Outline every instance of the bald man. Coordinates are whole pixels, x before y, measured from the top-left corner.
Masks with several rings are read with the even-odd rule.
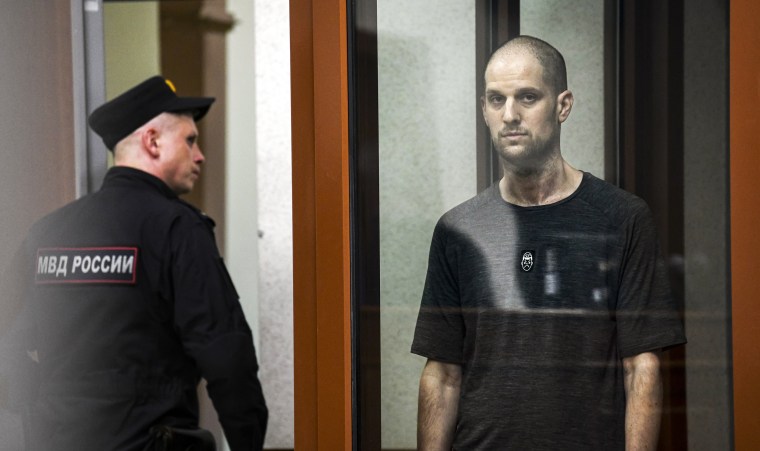
[[[434,230],[425,285],[411,352],[428,358],[419,383],[418,444],[420,450],[631,450],[656,449],[661,411],[660,351],[686,342],[683,329],[667,284],[667,273],[660,256],[650,211],[642,200],[571,166],[562,156],[560,143],[561,125],[568,119],[574,103],[562,55],[547,42],[525,35],[509,41],[492,54],[485,71],[485,91],[481,99],[483,117],[488,128],[504,174],[502,179],[485,191],[443,215]]]

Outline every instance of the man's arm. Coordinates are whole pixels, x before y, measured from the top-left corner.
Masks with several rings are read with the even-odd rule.
[[[625,375],[626,410],[625,423],[626,451],[656,450],[659,432],[662,408],[662,383],[660,369],[660,358],[658,353],[650,352],[645,352],[632,357],[622,359]]]
[[[417,440],[419,451],[450,451],[455,431],[461,382],[461,365],[446,363],[428,359],[421,376],[419,390]]]
[[[268,419],[268,411],[260,382],[257,375],[259,369],[250,328],[247,323],[237,293],[216,247],[213,231],[204,217],[200,221],[194,216],[185,215],[176,220],[171,238],[174,261],[172,269],[174,301],[174,328],[181,340],[186,353],[194,360],[207,383],[206,387],[218,416],[230,449],[234,451],[262,450]]]

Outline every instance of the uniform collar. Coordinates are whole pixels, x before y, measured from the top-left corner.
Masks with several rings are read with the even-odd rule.
[[[141,170],[129,167],[119,166],[114,166],[108,170],[105,176],[102,187],[104,188],[114,186],[128,186],[132,187],[141,186],[158,191],[168,198],[178,198],[178,196],[168,185],[158,178],[148,173]]]

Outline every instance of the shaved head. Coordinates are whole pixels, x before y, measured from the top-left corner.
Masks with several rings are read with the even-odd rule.
[[[564,58],[558,50],[543,40],[530,36],[519,36],[508,41],[492,53],[486,66],[486,72],[493,61],[508,58],[516,54],[528,54],[534,57],[539,63],[543,69],[543,76],[546,83],[555,91],[554,94],[559,94],[567,90],[567,73]]]

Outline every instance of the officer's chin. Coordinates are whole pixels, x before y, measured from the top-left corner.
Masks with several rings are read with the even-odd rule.
[[[187,194],[191,192],[194,186],[194,183],[189,183],[189,186],[176,186],[172,187],[172,190],[178,195],[182,195]]]

